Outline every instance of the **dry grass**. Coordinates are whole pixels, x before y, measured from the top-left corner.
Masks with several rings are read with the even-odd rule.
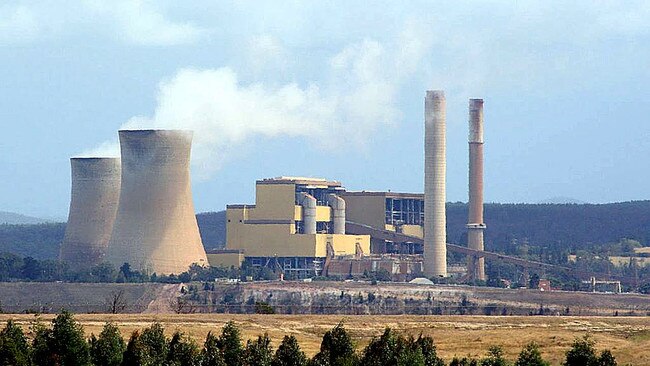
[[[490,345],[502,345],[508,358],[514,359],[520,350],[526,343],[534,341],[541,345],[545,357],[558,364],[574,339],[588,333],[596,340],[598,349],[609,348],[613,352],[620,364],[650,365],[650,318],[634,317],[520,317],[454,316],[372,316],[266,315],[197,314],[191,315],[123,315],[85,314],[76,317],[84,326],[87,333],[98,333],[105,321],[116,322],[126,337],[134,330],[143,328],[155,321],[161,322],[169,333],[177,329],[187,333],[201,343],[209,331],[219,332],[224,323],[232,319],[242,330],[245,338],[252,338],[267,331],[277,346],[284,334],[292,334],[297,337],[305,351],[310,355],[317,353],[323,333],[342,320],[360,346],[365,346],[372,336],[379,335],[386,326],[407,333],[417,335],[421,333],[433,336],[441,356],[449,361],[454,355],[463,355],[482,356]],[[12,315],[2,314],[0,318],[1,323],[11,318],[27,328],[34,319],[34,315]],[[42,316],[42,321],[50,321],[52,315]]]

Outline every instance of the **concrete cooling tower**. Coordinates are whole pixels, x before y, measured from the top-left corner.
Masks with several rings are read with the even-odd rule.
[[[446,101],[444,91],[437,91],[427,91],[425,99],[425,141],[424,148],[425,152],[424,225],[424,271],[428,276],[447,277],[446,240],[446,213],[445,209],[446,191]]]
[[[180,273],[187,270],[191,264],[208,265],[207,258],[201,240],[193,206],[189,170],[192,132],[175,130],[121,130],[119,134],[122,163],[122,176],[119,205],[106,259],[118,267],[127,262],[132,268],[152,273],[163,274]]]
[[[63,242],[60,251],[60,260],[67,262],[74,269],[89,268],[103,261],[116,215],[120,190],[120,160],[116,158],[71,158],[72,181],[71,198],[68,220]]]

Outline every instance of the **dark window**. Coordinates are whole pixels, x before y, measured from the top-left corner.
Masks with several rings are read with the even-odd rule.
[[[331,227],[330,222],[319,222],[321,221],[317,222],[316,232],[320,234],[326,234],[331,233]]]
[[[386,215],[385,213],[386,224],[395,225],[405,224],[412,225],[423,225],[424,220],[424,207],[423,200],[406,198],[402,199],[398,198],[387,198],[386,201]]]

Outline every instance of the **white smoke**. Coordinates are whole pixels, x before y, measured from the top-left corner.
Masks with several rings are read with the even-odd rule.
[[[410,59],[405,64],[404,55],[422,57],[426,53],[419,42],[405,42],[401,39],[388,52],[380,42],[368,40],[347,47],[330,59],[326,69],[325,82],[302,85],[294,83],[278,86],[271,86],[261,83],[241,84],[234,69],[227,67],[215,69],[181,69],[172,77],[160,83],[157,95],[157,106],[152,116],[132,117],[121,129],[185,129],[194,131],[192,163],[199,176],[208,176],[245,143],[258,136],[265,137],[289,136],[306,138],[312,145],[323,148],[339,147],[349,144],[357,149],[365,144],[375,131],[395,124],[400,117],[395,98],[401,83],[418,68],[419,60]],[[107,144],[87,153],[99,152],[106,153],[107,148],[117,151],[117,145]]]

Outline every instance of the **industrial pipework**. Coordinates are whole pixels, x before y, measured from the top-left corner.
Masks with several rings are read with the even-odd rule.
[[[316,198],[306,193],[302,192],[299,195],[299,202],[302,207],[303,221],[303,234],[316,234],[317,228],[317,223],[316,219],[317,211],[317,202]]]
[[[168,130],[120,130],[119,134],[122,163],[122,174],[119,204],[112,235],[108,247],[107,260],[118,267],[127,262],[132,268],[150,273],[165,274],[185,272],[191,264],[208,265],[207,258],[201,240],[193,206],[189,171],[192,131]]]
[[[444,91],[436,91],[427,91],[425,99],[425,135],[424,148],[425,152],[424,225],[424,271],[427,276],[447,277],[446,240],[446,214],[445,210],[446,190],[446,103]]]
[[[333,234],[345,234],[346,216],[346,204],[344,199],[339,196],[335,194],[328,194],[327,199],[328,203],[332,210],[332,214]]]
[[[86,269],[98,264],[103,260],[113,227],[118,205],[120,190],[120,160],[116,158],[71,158],[71,198],[68,219],[59,257],[61,261],[65,261],[74,269]]]
[[[469,104],[469,204],[468,202],[469,209],[467,229],[468,229],[468,248],[484,251],[484,231],[486,227],[483,217],[483,147],[484,143],[483,134],[483,99],[470,99]],[[470,255],[468,258],[468,273],[471,279],[485,281],[486,279],[484,264],[484,257],[476,258]]]

